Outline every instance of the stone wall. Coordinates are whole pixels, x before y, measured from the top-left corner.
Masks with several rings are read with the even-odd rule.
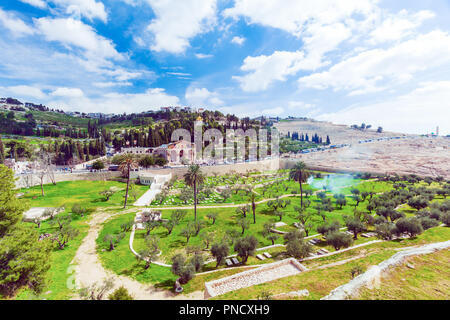
[[[121,172],[102,171],[104,172],[101,172],[73,173],[55,174],[55,181],[58,182],[68,181],[89,180],[94,181],[105,180],[121,176]],[[30,183],[26,183],[27,176],[31,175],[19,175],[21,176],[16,176],[17,180],[16,181],[16,188],[24,188],[28,186],[35,186],[40,185],[40,179],[36,176],[32,174],[32,178],[29,178]],[[46,175],[44,179],[44,184],[48,184],[52,183],[51,179]]]
[[[274,160],[268,160],[258,161],[246,163],[240,163],[224,165],[208,166],[202,166],[202,170],[205,174],[210,175],[214,173],[221,175],[234,171],[238,173],[245,173],[249,170],[267,171],[270,170],[278,170],[280,162],[278,159]],[[183,175],[187,172],[187,167],[181,167],[177,168],[172,168],[150,169],[142,171],[143,172],[161,175],[167,174],[171,173],[173,177],[174,175],[179,177]],[[138,177],[139,172],[134,172],[132,176]]]

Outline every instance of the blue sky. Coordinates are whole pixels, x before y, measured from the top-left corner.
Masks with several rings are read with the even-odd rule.
[[[416,133],[432,132],[438,124],[443,134],[450,134],[450,2],[446,0],[397,1],[357,0],[285,0],[281,1],[247,0],[13,0],[0,2],[0,96],[10,96],[67,110],[113,113],[138,112],[170,105],[201,106],[243,116],[304,116],[345,124],[366,122],[389,130]]]

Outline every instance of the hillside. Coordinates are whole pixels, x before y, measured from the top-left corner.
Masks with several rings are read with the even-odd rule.
[[[339,125],[328,122],[324,122],[311,120],[295,120],[283,121],[273,124],[279,130],[282,135],[287,135],[289,131],[292,135],[293,132],[306,133],[316,133],[320,136],[330,136],[332,144],[349,144],[358,143],[359,140],[374,139],[382,137],[388,137],[397,136],[400,134],[389,132],[377,133],[376,128],[362,131],[360,130],[353,129],[346,125]]]

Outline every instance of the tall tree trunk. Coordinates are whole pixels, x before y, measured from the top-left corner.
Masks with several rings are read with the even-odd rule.
[[[299,182],[300,188],[301,204],[301,208],[303,208],[303,194],[302,185],[302,181],[300,177]]]
[[[128,196],[129,189],[130,177],[130,166],[128,166],[128,172],[127,185],[125,198],[124,209],[126,209]]]
[[[253,216],[254,224],[256,224],[256,206],[255,201],[252,201],[252,206]]]
[[[194,183],[194,209],[195,221],[197,221],[197,186],[195,181]]]

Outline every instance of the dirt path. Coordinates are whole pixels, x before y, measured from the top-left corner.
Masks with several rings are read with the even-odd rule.
[[[120,276],[110,271],[103,268],[96,252],[96,240],[101,229],[102,223],[112,217],[117,215],[135,211],[134,209],[111,215],[113,214],[107,212],[101,211],[94,215],[88,224],[90,228],[87,235],[78,249],[72,263],[76,264],[75,270],[76,282],[79,287],[85,287],[96,283],[100,283],[107,278],[112,278],[114,281],[114,289],[124,286],[136,300],[150,300],[173,299],[203,299],[203,292],[198,291],[188,295],[176,295],[170,291],[157,289],[152,285],[146,285],[124,276]],[[74,298],[79,300],[79,295]]]

